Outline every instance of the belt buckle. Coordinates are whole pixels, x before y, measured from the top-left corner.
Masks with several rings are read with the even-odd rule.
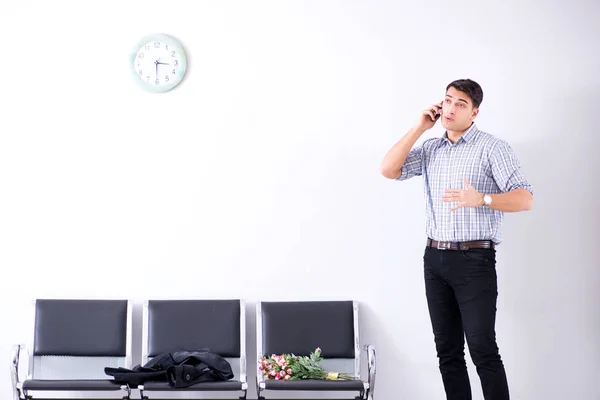
[[[446,242],[438,241],[437,244],[436,248],[439,250],[448,250],[450,248],[450,244],[448,242],[446,245]]]

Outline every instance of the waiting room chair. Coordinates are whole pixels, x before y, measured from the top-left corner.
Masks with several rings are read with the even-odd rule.
[[[360,377],[361,354],[360,350],[359,333],[358,302],[350,301],[302,301],[298,302],[259,302],[256,307],[257,349],[257,356],[259,360],[264,356],[287,353],[299,356],[309,356],[318,346],[322,350],[323,360],[321,364],[326,371],[350,373],[356,380],[310,380],[306,379],[286,380],[265,379],[257,364],[257,388],[258,398],[263,400],[267,391],[320,392],[328,391],[351,392],[355,394],[354,399],[373,399],[375,380],[375,350],[373,346],[364,346],[367,354],[368,378],[364,382]]]
[[[126,385],[119,385],[107,377],[104,372],[105,366],[131,368],[132,322],[132,305],[128,300],[54,299],[37,299],[34,306],[34,327],[30,346],[16,345],[13,348],[11,372],[14,400],[25,399],[38,399],[46,393],[50,392],[54,395],[62,391],[77,398],[88,397],[96,392],[100,392],[113,395],[115,399],[130,399],[131,389]],[[21,358],[27,358],[27,378],[21,382],[20,378]]]
[[[199,396],[203,392],[238,392],[239,399],[245,399],[247,394],[246,367],[246,345],[245,300],[149,300],[143,306],[142,365],[161,353],[180,351],[192,351],[207,348],[225,358],[231,365],[234,375],[234,380],[198,383],[186,388],[171,388],[167,382],[147,382],[139,387],[142,399],[154,398],[157,392],[188,392],[195,392]]]

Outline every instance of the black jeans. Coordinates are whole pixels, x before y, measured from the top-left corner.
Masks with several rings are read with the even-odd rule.
[[[509,396],[506,375],[496,342],[495,326],[497,291],[497,283],[495,249],[443,250],[427,247],[424,256],[424,271],[427,300],[432,325],[439,364],[447,400],[472,400],[472,395],[464,355],[464,338],[466,337],[470,353],[480,379],[485,400],[508,400]]]

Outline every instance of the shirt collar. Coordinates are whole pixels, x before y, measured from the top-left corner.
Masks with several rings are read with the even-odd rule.
[[[455,144],[456,145],[457,144],[462,140],[468,143],[475,137],[478,131],[478,129],[475,123],[473,122],[469,128],[463,133],[459,139]],[[443,145],[444,144],[452,145],[448,139],[447,136],[447,130],[440,139],[439,146]]]

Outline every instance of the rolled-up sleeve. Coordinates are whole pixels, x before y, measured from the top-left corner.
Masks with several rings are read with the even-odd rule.
[[[401,175],[396,180],[406,180],[413,177],[422,175],[422,165],[423,153],[424,151],[423,146],[419,146],[419,147],[412,149],[409,153],[402,167]]]
[[[522,188],[527,190],[533,194],[533,189],[521,170],[521,165],[511,147],[506,141],[499,140],[491,153],[490,158],[492,176],[500,190],[504,193],[518,188]]]

